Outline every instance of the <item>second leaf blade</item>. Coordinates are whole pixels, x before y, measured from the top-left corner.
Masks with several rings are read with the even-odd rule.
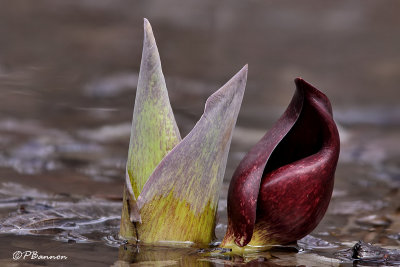
[[[146,243],[158,243],[164,241],[183,242],[188,241],[196,243],[206,244],[210,242],[214,236],[215,217],[219,194],[225,170],[233,130],[241,104],[245,87],[247,75],[247,65],[240,72],[207,100],[204,114],[194,128],[159,164],[145,185],[138,199],[138,204],[142,218],[142,224],[137,224],[139,239]]]

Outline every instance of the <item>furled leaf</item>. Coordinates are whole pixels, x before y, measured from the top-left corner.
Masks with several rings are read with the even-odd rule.
[[[142,58],[138,82],[133,115],[131,135],[128,155],[127,170],[132,184],[132,188],[137,198],[154,169],[167,153],[179,143],[181,139],[169,101],[165,80],[162,71],[160,59],[155,40],[150,24],[145,18],[144,23],[144,37]]]
[[[312,231],[320,221],[325,213],[330,200],[333,188],[334,174],[338,158],[340,145],[338,132],[332,117],[331,104],[326,96],[302,79],[295,79],[297,90],[286,111],[268,133],[251,149],[238,166],[232,178],[228,194],[228,229],[225,237],[221,245],[225,247],[246,246],[256,248],[277,244],[285,244],[298,240]]]
[[[142,224],[137,224],[138,238],[145,243],[158,243],[163,241],[190,242],[206,244],[210,242],[214,236],[215,217],[219,195],[224,175],[233,130],[241,104],[245,87],[247,74],[247,65],[243,69],[207,100],[204,113],[193,129],[160,163],[150,177],[138,198],[138,205],[142,220]]]
[[[181,139],[169,101],[165,80],[162,71],[160,59],[157,47],[150,23],[144,18],[144,36],[142,58],[137,88],[133,115],[131,135],[126,170],[126,187],[124,190],[123,211],[122,212],[120,236],[130,239],[136,235],[131,221],[140,221],[141,219],[137,209],[135,201],[141,192],[144,185],[155,168],[168,152],[179,143]]]

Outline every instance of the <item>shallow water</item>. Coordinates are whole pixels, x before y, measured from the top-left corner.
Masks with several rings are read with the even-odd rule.
[[[399,20],[396,9],[400,7],[397,1],[364,1],[362,6],[353,1],[340,1],[327,8],[316,1],[307,1],[308,5],[282,1],[260,3],[252,1],[245,5],[240,0],[227,3],[209,1],[166,4],[162,1],[147,1],[139,4],[122,1],[98,1],[71,2],[63,1],[7,2],[0,11],[0,266],[58,265],[121,266],[146,264],[150,266],[191,265],[220,266],[241,264],[275,266],[353,266],[353,260],[341,253],[361,239],[388,248],[400,248],[400,117],[398,85],[400,75],[398,66],[400,38],[397,33]],[[319,226],[296,245],[256,254],[244,258],[224,256],[217,252],[206,253],[194,248],[185,249],[126,246],[117,240],[123,183],[134,96],[141,51],[143,17],[149,17],[156,35],[172,104],[182,136],[186,135],[201,115],[205,99],[245,63],[249,63],[249,82],[232,143],[218,211],[217,237],[220,241],[226,230],[226,195],[231,175],[240,160],[280,115],[289,101],[294,90],[293,77],[302,76],[325,92],[331,99],[336,120],[340,125],[341,151],[333,196],[328,212]],[[14,251],[37,251],[42,255],[66,255],[68,260],[12,260]],[[361,267],[377,263],[355,262]]]

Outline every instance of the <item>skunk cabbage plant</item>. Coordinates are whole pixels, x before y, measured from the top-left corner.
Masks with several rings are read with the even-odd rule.
[[[255,250],[262,250],[274,245],[291,243],[309,234],[318,224],[326,212],[332,193],[334,182],[334,174],[338,159],[340,145],[338,131],[332,116],[331,104],[326,96],[314,87],[298,77],[295,81],[296,85],[296,91],[287,109],[281,117],[265,135],[247,154],[240,163],[233,175],[228,192],[228,230],[220,246],[238,251]]]
[[[185,138],[181,139],[170,104],[156,44],[149,22],[145,18],[143,50],[134,108],[126,174],[120,232],[120,236],[130,242],[141,242],[147,244],[168,244],[172,245],[209,244],[214,237],[216,211],[233,131],[241,104],[247,77],[247,65],[222,87],[207,99],[204,113],[193,129]],[[296,91],[285,113],[255,146],[249,151],[233,174],[228,194],[228,230],[220,246],[239,252],[250,250],[265,250],[274,245],[291,243],[310,233],[318,224],[326,212],[332,193],[340,146],[338,131],[332,116],[331,104],[325,95],[302,79],[295,79]]]
[[[145,18],[143,50],[133,115],[131,135],[126,170],[126,182],[124,192],[120,232],[120,236],[130,242],[140,241],[147,244],[162,244],[181,245],[194,243],[199,244],[209,244],[214,237],[216,211],[233,131],[244,93],[247,76],[247,65],[222,87],[207,99],[204,113],[193,129],[185,138],[181,139],[170,104],[156,43],[149,23]]]

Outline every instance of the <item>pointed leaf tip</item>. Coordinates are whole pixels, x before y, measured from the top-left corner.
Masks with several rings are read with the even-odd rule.
[[[204,115],[208,116],[207,115],[210,111],[217,103],[224,100],[227,104],[219,104],[219,106],[224,107],[228,104],[230,104],[235,96],[237,100],[241,100],[237,110],[236,108],[233,109],[239,111],[244,92],[246,85],[248,70],[247,65],[246,65],[238,72],[224,85],[207,99],[205,107]],[[236,105],[231,105],[234,107]]]
[[[150,37],[155,41],[154,36],[150,22],[145,18],[144,19],[144,36],[145,40]]]

